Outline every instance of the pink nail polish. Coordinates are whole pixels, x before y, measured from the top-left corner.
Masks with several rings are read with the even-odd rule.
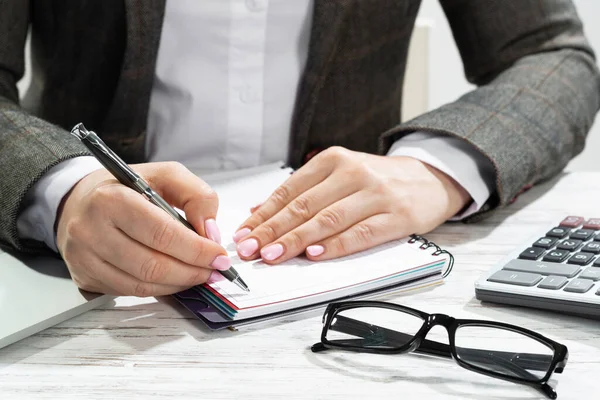
[[[311,245],[306,248],[306,252],[311,256],[315,257],[320,255],[324,253],[324,247],[320,245]]]
[[[256,239],[251,238],[243,241],[237,245],[237,250],[239,254],[245,257],[249,257],[253,255],[258,249],[258,243]]]
[[[219,272],[215,271],[213,271],[209,277],[206,283],[210,284],[211,283],[216,283],[224,280],[225,279]]]
[[[208,238],[213,241],[220,244],[221,242],[221,238],[220,231],[214,219],[209,219],[205,221],[205,230]]]
[[[249,228],[245,228],[238,230],[233,237],[233,241],[236,243],[237,243],[244,237],[248,235],[251,231]]]
[[[211,267],[221,271],[228,270],[231,266],[231,261],[229,257],[222,255],[220,255],[215,258],[211,264]]]
[[[266,260],[271,261],[272,261],[280,257],[283,253],[284,249],[282,245],[280,244],[274,244],[268,246],[261,249],[261,257]]]

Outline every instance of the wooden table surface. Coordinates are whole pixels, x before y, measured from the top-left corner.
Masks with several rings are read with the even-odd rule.
[[[486,377],[461,368],[452,361],[415,355],[386,356],[337,352],[312,353],[309,346],[318,341],[321,329],[320,312],[237,331],[210,332],[168,296],[158,299],[118,298],[115,305],[94,310],[0,350],[0,399],[69,398],[102,399],[330,399],[518,399],[544,398],[535,389]],[[454,270],[444,284],[433,289],[392,298],[396,302],[426,311],[446,313],[459,318],[489,319],[520,325],[539,332],[568,346],[570,356],[565,372],[552,378],[560,399],[591,399],[600,397],[600,322],[542,311],[482,303],[475,299],[473,283],[480,275],[538,231],[570,214],[599,217],[600,173],[571,173],[528,191],[514,204],[477,224],[446,224],[427,236],[453,253],[457,259]],[[430,334],[447,342],[444,329],[436,326]]]

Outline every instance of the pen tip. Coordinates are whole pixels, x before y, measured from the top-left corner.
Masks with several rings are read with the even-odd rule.
[[[243,290],[246,292],[250,292],[250,290],[247,285],[242,279],[238,277],[235,281],[238,286]]]

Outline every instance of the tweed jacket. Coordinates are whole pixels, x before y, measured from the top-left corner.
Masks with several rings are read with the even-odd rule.
[[[582,26],[571,0],[440,0],[463,60],[466,78],[478,87],[457,100],[400,125],[403,80],[409,42],[421,0],[314,0],[314,11],[307,63],[296,100],[288,159],[295,168],[301,166],[307,152],[335,145],[366,152],[384,154],[395,139],[415,130],[434,132],[466,140],[491,161],[497,173],[496,187],[490,199],[470,220],[477,220],[498,207],[508,204],[521,190],[556,175],[581,150],[600,104],[600,77],[593,52],[583,35]],[[30,188],[53,166],[61,161],[89,153],[67,130],[80,121],[96,131],[128,163],[144,162],[145,128],[165,5],[165,0],[1,0],[0,5],[0,244],[23,251],[33,252],[43,250],[43,244],[17,238],[16,220]],[[24,45],[28,29],[31,29],[33,84],[20,105],[16,84],[24,72]]]

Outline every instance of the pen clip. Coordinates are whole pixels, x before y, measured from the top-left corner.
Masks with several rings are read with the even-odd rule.
[[[137,191],[141,191],[135,184],[142,179],[117,155],[104,143],[96,133],[92,131],[88,131],[82,123],[78,123],[71,131],[72,135],[77,138],[91,151],[101,164],[117,177],[120,182],[132,188]]]

